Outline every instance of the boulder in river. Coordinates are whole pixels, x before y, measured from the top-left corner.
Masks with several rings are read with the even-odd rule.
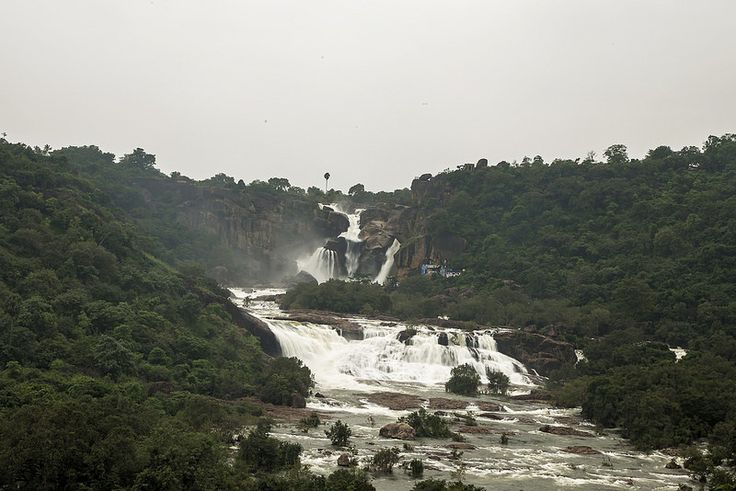
[[[438,339],[438,344],[442,345],[443,346],[448,346],[449,344],[449,339],[447,333],[443,332],[439,334]]]
[[[680,469],[683,467],[682,466],[678,464],[676,460],[673,457],[665,466],[665,468],[674,470],[675,469]]]
[[[569,427],[561,426],[543,425],[539,430],[539,431],[552,434],[564,436],[571,436],[590,437],[595,436],[591,433],[578,430]]]
[[[407,328],[399,333],[397,336],[397,340],[402,343],[407,345],[411,345],[411,338],[417,333],[416,329],[411,328]]]
[[[380,437],[404,440],[413,440],[416,436],[416,430],[411,426],[405,423],[389,423],[379,430]]]
[[[494,402],[486,401],[476,401],[475,403],[481,411],[505,412],[505,409],[499,404]]]
[[[353,463],[351,455],[347,453],[343,453],[338,457],[337,461],[337,465],[341,467],[350,467]]]
[[[429,409],[449,410],[458,409],[463,409],[467,407],[468,403],[467,401],[459,400],[455,399],[441,398],[429,398]]]
[[[456,442],[445,445],[446,448],[449,448],[455,450],[473,450],[477,447],[469,443],[461,442]]]

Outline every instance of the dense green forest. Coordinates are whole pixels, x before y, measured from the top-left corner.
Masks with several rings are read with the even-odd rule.
[[[115,187],[110,174],[133,176],[156,172],[150,155],[134,151],[112,169],[79,171],[79,161],[71,165],[67,150],[51,154],[0,139],[0,442],[0,489],[262,489],[265,481],[277,489],[285,489],[279,482],[294,482],[292,489],[325,489],[324,479],[306,474],[292,478],[278,476],[297,470],[300,448],[280,448],[262,429],[255,440],[244,439],[235,458],[226,450],[235,434],[264,413],[258,400],[290,404],[294,396],[306,397],[312,384],[311,372],[294,358],[270,359],[263,354],[257,341],[235,322],[227,294],[193,263],[168,261],[161,235],[150,235],[129,212],[117,206],[108,192],[126,193],[131,185]],[[268,472],[248,464],[255,445],[274,450],[267,460]],[[99,150],[88,147],[79,151],[99,156]],[[327,489],[344,489],[339,484]]]
[[[582,405],[584,415],[604,427],[619,427],[636,446],[647,449],[686,445],[708,437],[710,453],[692,457],[691,464],[714,485],[735,481],[732,470],[736,457],[736,239],[736,134],[708,138],[702,148],[688,147],[678,151],[660,145],[641,160],[629,159],[624,146],[614,145],[605,152],[605,160],[556,160],[547,164],[540,156],[513,164],[502,162],[492,167],[466,166],[437,175],[415,191],[413,206],[424,219],[429,237],[460,237],[467,245],[463,253],[449,259],[450,269],[463,272],[455,278],[423,277],[415,271],[387,290],[330,282],[320,285],[302,285],[290,291],[282,301],[283,307],[324,308],[347,312],[385,312],[407,320],[447,315],[453,319],[520,328],[557,336],[583,349],[587,359],[573,368],[553,373],[549,384],[560,405]],[[669,347],[685,347],[688,355],[678,361]]]

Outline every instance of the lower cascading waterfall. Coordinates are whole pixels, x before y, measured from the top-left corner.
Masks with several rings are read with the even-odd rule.
[[[522,363],[497,351],[495,341],[489,332],[468,333],[447,331],[418,330],[408,344],[398,341],[396,328],[364,326],[364,340],[347,341],[332,327],[282,320],[266,320],[281,346],[284,356],[295,356],[302,360],[313,372],[320,387],[354,389],[366,382],[379,383],[383,382],[402,383],[431,386],[444,383],[449,379],[452,368],[461,364],[469,363],[477,370],[483,382],[487,381],[485,374],[486,368],[504,372],[514,385],[533,385],[527,370]],[[442,333],[447,335],[447,346],[440,344],[439,339]]]
[[[304,271],[311,274],[320,284],[331,279],[340,277],[340,266],[336,251],[320,247],[304,262],[298,262],[299,271]]]

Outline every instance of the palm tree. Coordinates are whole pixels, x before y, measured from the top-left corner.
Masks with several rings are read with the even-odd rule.
[[[325,194],[327,194],[328,188],[328,181],[330,177],[330,173],[328,172],[327,171],[324,175],[325,183]]]

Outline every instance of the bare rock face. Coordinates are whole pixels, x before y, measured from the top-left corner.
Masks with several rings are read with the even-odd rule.
[[[416,432],[413,427],[405,423],[389,423],[379,430],[380,437],[404,440],[413,440],[416,436]]]

